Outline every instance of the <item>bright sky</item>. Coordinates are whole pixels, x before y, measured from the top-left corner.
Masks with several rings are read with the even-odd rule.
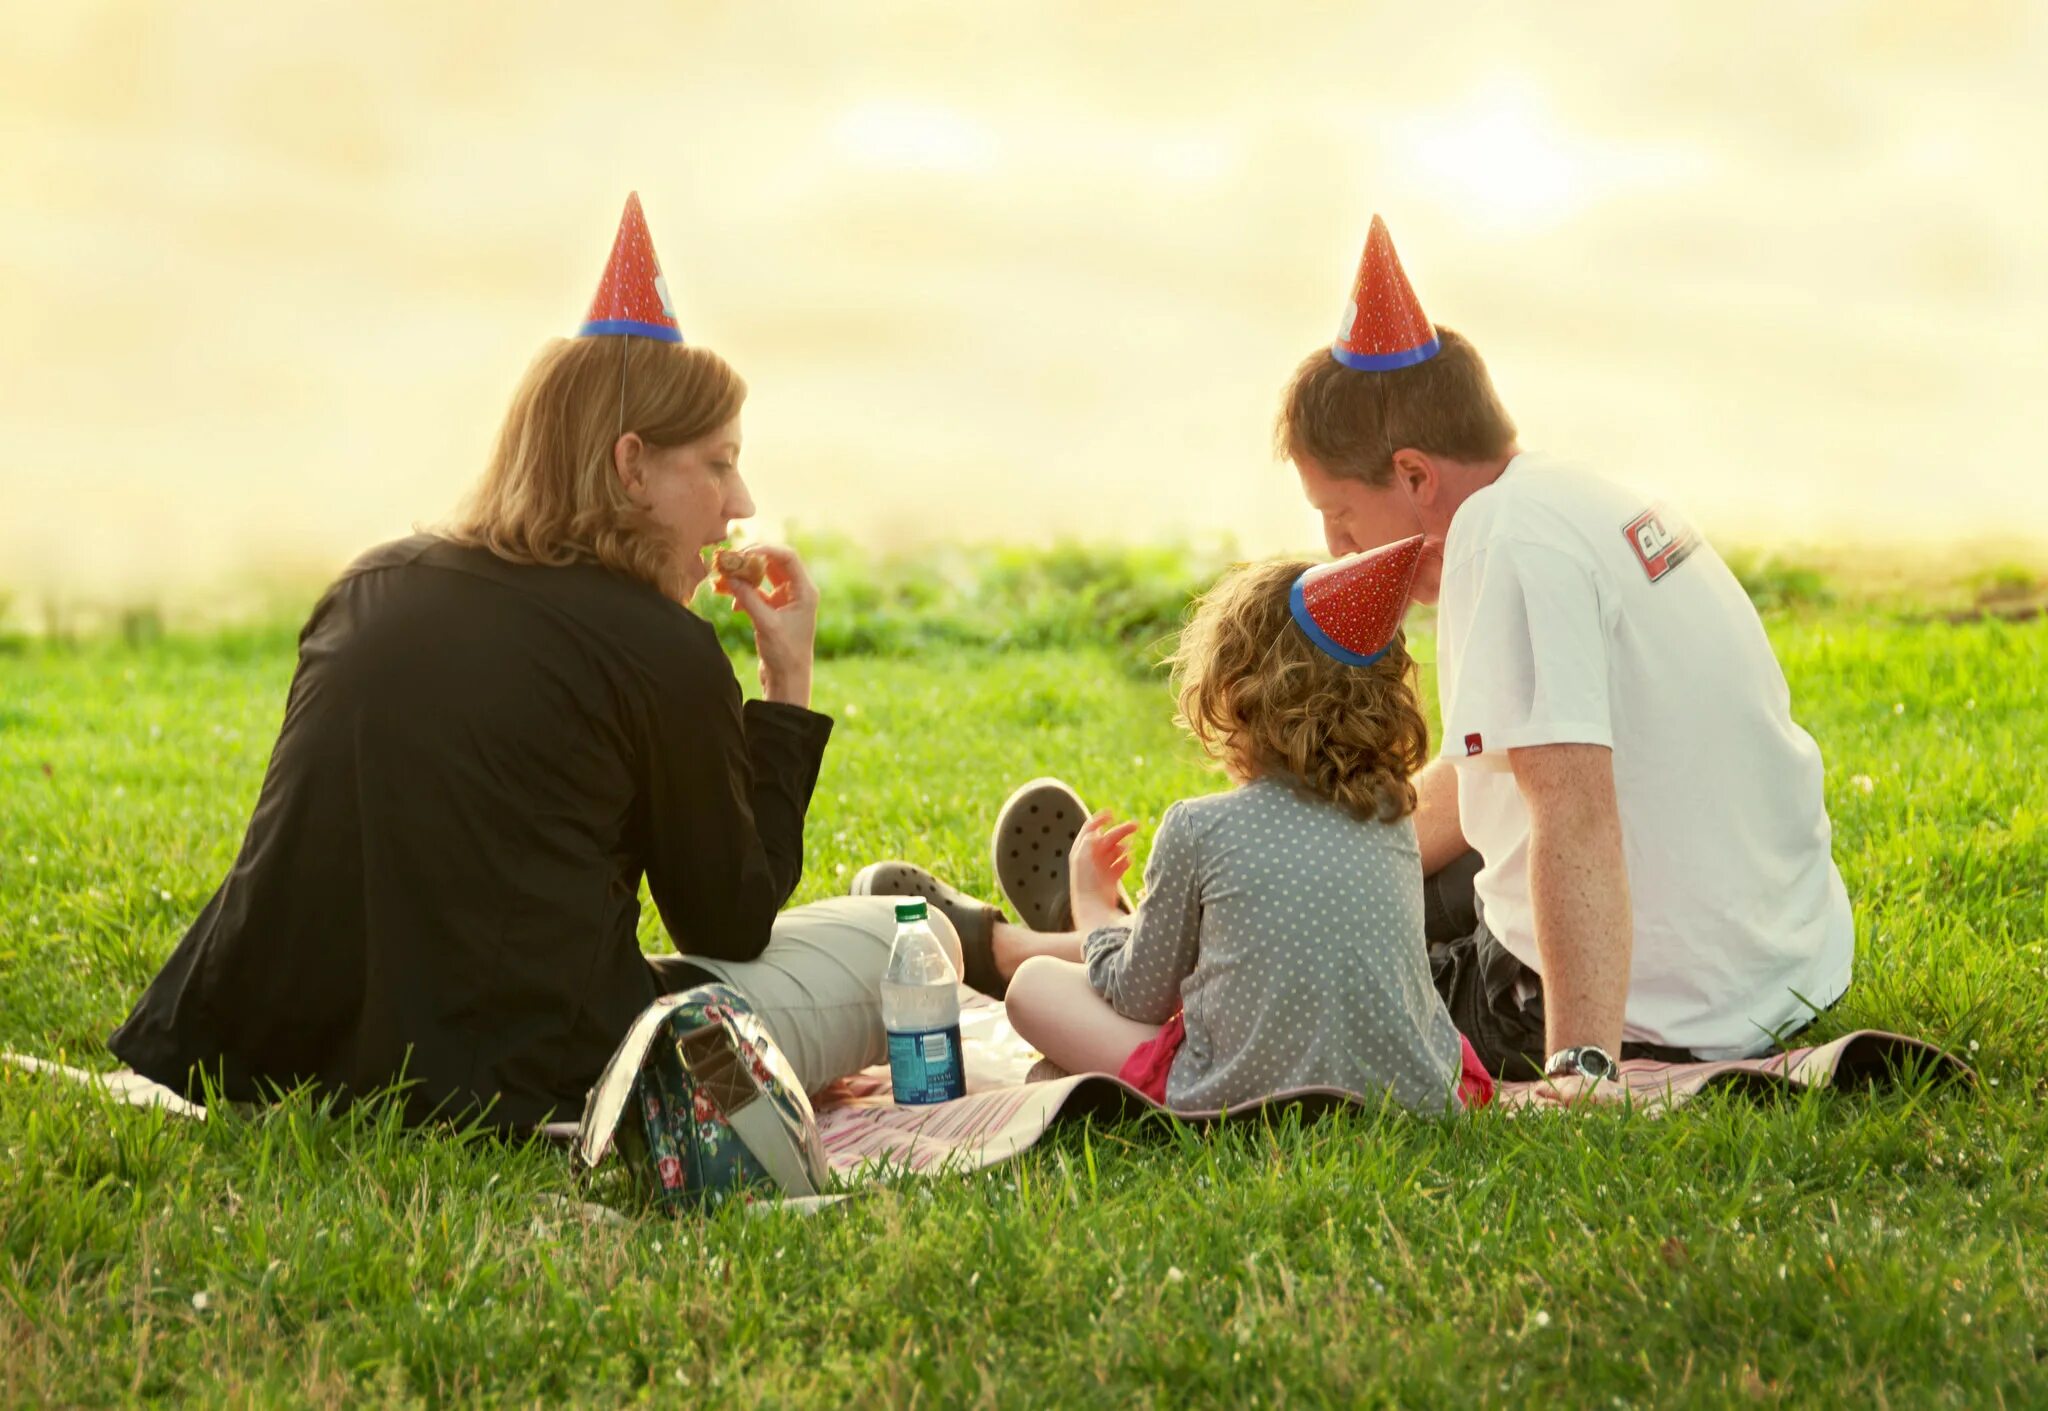
[[[11,6],[0,48],[0,585],[91,597],[194,588],[238,571],[327,570],[367,545],[447,513],[478,470],[508,393],[544,337],[573,331],[598,279],[625,191],[640,190],[687,336],[725,352],[750,380],[745,469],[769,518],[892,545],[926,538],[1145,537],[1231,532],[1250,550],[1314,545],[1314,526],[1267,444],[1278,388],[1297,359],[1332,336],[1371,213],[1384,213],[1427,311],[1477,341],[1530,444],[1670,492],[1725,536],[2048,534],[2048,477],[2034,452],[2048,318],[2048,190],[2038,156],[2048,132],[2048,7],[2023,3],[1795,3],[1271,7],[1036,3],[467,5],[65,3]]]

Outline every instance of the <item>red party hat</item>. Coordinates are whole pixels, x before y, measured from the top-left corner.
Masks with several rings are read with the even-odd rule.
[[[1347,367],[1368,371],[1384,371],[1412,366],[1437,355],[1440,343],[1402,269],[1385,222],[1376,214],[1372,220],[1350,301],[1345,310],[1331,355]]]
[[[1307,569],[1295,581],[1289,598],[1293,618],[1314,644],[1334,658],[1349,665],[1368,666],[1382,658],[1402,626],[1425,539],[1420,534],[1386,546]]]
[[[637,193],[629,193],[608,265],[578,336],[632,335],[673,343],[683,342]]]

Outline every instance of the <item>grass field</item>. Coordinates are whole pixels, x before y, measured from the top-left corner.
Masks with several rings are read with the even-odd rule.
[[[1819,1033],[1876,1025],[1921,1035],[1969,1056],[1985,1079],[1977,1089],[1808,1097],[1771,1107],[1714,1098],[1661,1121],[1615,1113],[1426,1122],[1394,1113],[1194,1134],[1165,1126],[1062,1132],[1018,1162],[978,1176],[890,1189],[828,1214],[589,1223],[559,1202],[583,1194],[560,1154],[471,1136],[406,1134],[375,1109],[334,1117],[306,1100],[198,1126],[169,1122],[17,1075],[0,1077],[0,1393],[5,1404],[631,1402],[1157,1405],[2029,1405],[2048,1401],[2048,1110],[2048,791],[2048,624],[1913,625],[1859,611],[1807,607],[1771,622],[1800,717],[1824,746],[1838,857],[1858,909],[1858,980]],[[0,655],[0,1046],[104,1066],[100,1045],[230,864],[260,777],[291,668],[289,632],[14,645]],[[1219,786],[1174,735],[1165,690],[1130,648],[968,646],[916,655],[844,656],[821,665],[817,703],[840,721],[811,819],[803,900],[833,893],[863,861],[907,853],[986,893],[989,811],[1015,779],[1050,770],[1150,824],[1172,799]]]

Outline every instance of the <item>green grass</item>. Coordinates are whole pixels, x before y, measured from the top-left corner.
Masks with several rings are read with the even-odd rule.
[[[1431,1122],[1388,1113],[1197,1134],[1168,1126],[1063,1131],[1018,1162],[976,1176],[888,1189],[829,1214],[590,1223],[559,1203],[585,1195],[558,1152],[476,1136],[404,1133],[374,1107],[338,1117],[301,1097],[253,1117],[175,1124],[24,1076],[0,1077],[0,1403],[615,1403],[718,1395],[737,1403],[1728,1405],[2023,1405],[2048,1399],[2044,1079],[2048,1081],[2048,717],[2048,624],[1908,625],[1807,601],[1771,626],[1799,714],[1825,748],[1838,855],[1859,913],[1859,978],[1821,1033],[1875,1025],[1919,1034],[1968,1054],[1987,1081],[1973,1090],[1811,1096],[1771,1106],[1714,1098],[1660,1121],[1616,1113]],[[0,1045],[103,1065],[101,1043],[229,865],[259,781],[291,668],[289,631],[155,635],[0,650]],[[1166,692],[1127,649],[1075,645],[1031,651],[975,647],[824,663],[817,703],[841,719],[813,811],[802,900],[830,894],[865,860],[907,853],[986,893],[989,811],[1015,780],[1048,770],[1149,823],[1175,798],[1219,786],[1171,730]]]

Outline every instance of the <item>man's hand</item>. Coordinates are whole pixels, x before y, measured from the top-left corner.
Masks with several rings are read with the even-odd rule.
[[[1597,1080],[1574,1073],[1545,1079],[1534,1091],[1533,1096],[1537,1101],[1565,1108],[1599,1105],[1626,1105],[1629,1101],[1629,1091],[1623,1083],[1615,1080]]]
[[[1089,931],[1101,926],[1123,923],[1127,918],[1118,905],[1120,880],[1131,866],[1130,839],[1137,829],[1136,822],[1114,823],[1112,811],[1104,809],[1086,821],[1073,842],[1069,858],[1069,878],[1072,924],[1077,931]]]
[[[740,578],[720,574],[714,581],[714,590],[732,597],[737,607],[748,616],[754,627],[761,682],[765,699],[808,708],[811,691],[813,656],[819,593],[796,551],[783,545],[756,545],[745,550],[746,557],[766,560],[764,583],[758,587]]]
[[[1530,813],[1529,880],[1546,1015],[1546,1053],[1589,1044],[1620,1055],[1632,957],[1632,914],[1610,749],[1599,745],[1559,744],[1511,749],[1508,758]]]

